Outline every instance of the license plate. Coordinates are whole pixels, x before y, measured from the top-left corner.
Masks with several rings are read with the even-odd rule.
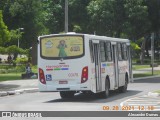
[[[59,81],[59,84],[68,84],[68,81]]]

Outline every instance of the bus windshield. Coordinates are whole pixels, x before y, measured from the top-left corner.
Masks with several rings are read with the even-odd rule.
[[[40,42],[41,46],[41,57],[47,59],[69,59],[73,58],[82,57],[84,54],[84,43],[83,36],[53,36],[51,37],[47,37],[41,38]]]

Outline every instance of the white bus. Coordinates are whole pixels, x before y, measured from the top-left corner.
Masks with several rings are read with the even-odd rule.
[[[38,39],[38,53],[39,85],[39,91],[44,92],[59,91],[61,98],[68,98],[73,97],[76,92],[85,92],[90,91],[94,93],[98,93],[98,96],[105,97],[109,97],[109,91],[118,89],[119,91],[124,92],[127,90],[127,84],[131,81],[132,75],[131,65],[130,46],[130,41],[127,39],[112,38],[110,37],[91,35],[85,34],[69,33],[64,34],[56,34],[40,36]]]

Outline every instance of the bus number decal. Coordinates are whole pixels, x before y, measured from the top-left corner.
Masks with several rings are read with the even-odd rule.
[[[78,77],[78,73],[69,73],[68,76],[71,77]]]

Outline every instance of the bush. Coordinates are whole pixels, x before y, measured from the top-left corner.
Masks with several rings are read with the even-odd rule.
[[[18,65],[20,66],[16,66],[16,71],[19,72],[25,72],[25,65]]]
[[[5,74],[9,72],[5,69],[0,69],[0,74]]]
[[[17,72],[15,68],[11,69],[6,70],[9,72],[7,73],[13,73]]]
[[[24,57],[22,58],[17,58],[15,62],[17,63],[15,64],[23,64],[23,65],[27,63],[28,62],[28,58]]]
[[[25,72],[25,66],[24,65],[20,65],[13,68],[5,69],[0,69],[0,74],[13,73],[21,72]]]

